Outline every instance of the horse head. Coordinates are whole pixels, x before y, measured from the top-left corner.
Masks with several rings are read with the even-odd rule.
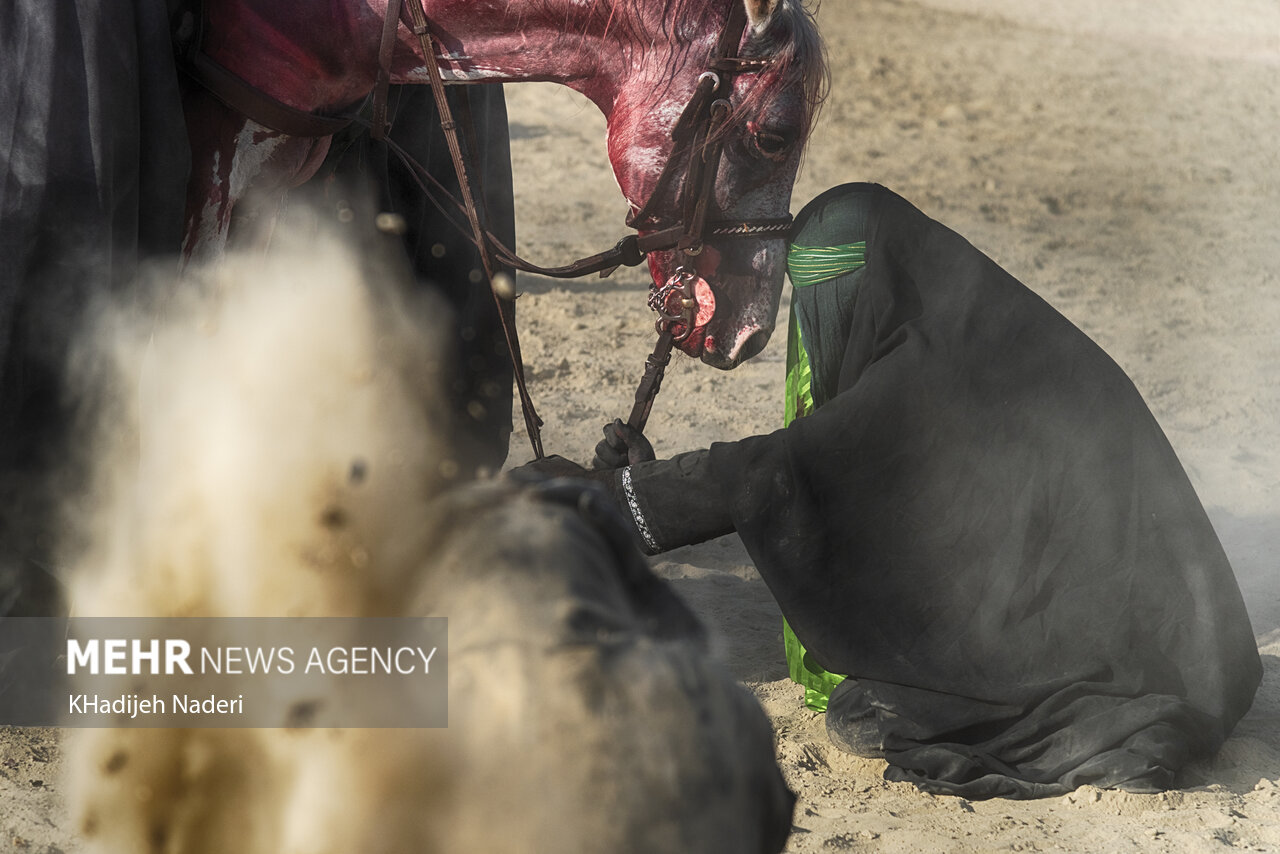
[[[607,100],[587,86],[583,91],[600,105],[608,120],[608,152],[619,184],[632,209],[631,223],[644,233],[687,220],[699,188],[691,186],[690,160],[699,156],[697,144],[681,138],[681,124],[698,87],[708,73],[728,77],[713,97],[722,98],[723,120],[711,130],[720,151],[714,182],[708,182],[707,218],[725,224],[721,231],[736,231],[735,224],[786,220],[793,184],[826,77],[821,44],[813,21],[800,0],[730,0],[745,5],[746,25],[742,32],[728,32],[735,59],[716,63],[713,55],[723,29],[742,17],[723,0],[672,0],[632,4],[633,19],[617,27],[618,39],[631,42]],[[709,233],[691,253],[672,250],[649,253],[648,264],[656,286],[661,286],[682,268],[697,274],[697,318],[679,345],[687,353],[717,368],[730,369],[762,350],[773,329],[785,272],[785,231],[760,236]],[[671,169],[683,175],[682,180],[668,180]]]
[[[826,78],[821,42],[804,0],[419,0],[430,24],[432,56],[407,27],[394,27],[398,13],[383,0],[345,0],[318,9],[309,4],[277,4],[268,0],[221,0],[208,6],[205,53],[235,77],[295,111],[335,112],[372,89],[384,29],[394,35],[393,82],[426,83],[431,65],[450,83],[553,81],[578,89],[600,107],[608,121],[608,151],[617,180],[633,211],[629,221],[643,236],[696,223],[676,248],[650,252],[647,263],[659,288],[681,272],[697,300],[677,336],[684,352],[727,370],[760,351],[772,331],[786,266],[784,232],[726,236],[735,223],[779,222],[788,216],[791,189]],[[327,145],[289,139],[241,117],[213,133],[188,106],[188,122],[193,128],[193,192],[189,206],[188,253],[224,242],[232,207],[250,183],[299,181],[314,170]],[[716,121],[691,134],[682,119],[700,97]],[[388,11],[394,26],[383,28]],[[703,219],[719,228],[702,229]]]

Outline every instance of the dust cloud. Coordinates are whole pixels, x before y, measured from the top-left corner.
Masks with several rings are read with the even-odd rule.
[[[345,234],[300,228],[275,234],[270,252],[247,251],[210,270],[188,270],[179,283],[153,278],[129,302],[100,309],[76,371],[96,413],[88,442],[92,489],[76,509],[71,610],[74,616],[362,615],[384,611],[419,567],[425,506],[445,482],[462,474],[452,446],[450,416],[440,391],[443,366],[435,332],[448,319],[442,307],[399,286],[398,270],[375,253],[357,251]]]

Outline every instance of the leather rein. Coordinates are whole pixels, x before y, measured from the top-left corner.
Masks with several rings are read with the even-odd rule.
[[[769,65],[769,58],[739,58],[737,49],[747,25],[744,5],[735,1],[709,62],[672,131],[673,148],[646,203],[626,219],[631,228],[660,225],[653,212],[679,179],[680,186],[676,204],[681,213],[681,221],[623,237],[613,248],[559,267],[540,267],[521,258],[485,228],[464,155],[464,134],[474,161],[476,148],[466,101],[462,100],[465,121],[459,122],[447,100],[439,62],[424,62],[457,177],[461,198],[455,198],[404,150],[388,138],[387,99],[393,58],[401,22],[417,37],[423,57],[437,57],[434,38],[421,0],[388,0],[378,54],[378,70],[371,99],[370,135],[386,143],[413,172],[430,199],[440,195],[466,214],[470,240],[479,248],[482,265],[499,310],[534,457],[544,458],[540,433],[541,421],[527,389],[511,303],[494,285],[497,264],[552,278],[577,278],[597,272],[603,279],[620,266],[638,266],[650,252],[677,250],[683,262],[663,288],[652,288],[649,303],[659,314],[659,340],[648,360],[629,424],[642,430],[675,342],[693,332],[697,303],[691,284],[695,276],[683,263],[699,253],[706,238],[786,238],[792,217],[729,221],[709,219],[727,122],[733,110],[729,101],[734,75],[759,72]],[[202,11],[186,16],[175,36],[180,68],[229,107],[267,128],[296,137],[327,137],[355,122],[366,124],[354,112],[336,116],[305,112],[280,102],[220,65],[201,50],[204,22]],[[669,314],[665,303],[672,292],[679,297],[680,311]],[[677,164],[685,160],[682,179]]]

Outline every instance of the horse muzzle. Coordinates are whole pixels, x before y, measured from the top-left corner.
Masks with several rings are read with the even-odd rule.
[[[784,253],[777,251],[784,244],[771,241],[758,241],[755,247],[742,254],[743,242],[736,241],[719,248],[708,244],[699,255],[682,257],[680,253],[663,253],[661,258],[650,257],[655,282],[667,283],[651,292],[651,305],[659,314],[659,329],[673,332],[675,348],[714,367],[727,371],[756,355],[764,348],[773,330],[782,288]]]

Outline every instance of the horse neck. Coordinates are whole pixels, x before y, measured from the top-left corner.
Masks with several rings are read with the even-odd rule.
[[[714,42],[719,28],[712,25],[726,17],[724,0],[696,0],[690,5],[703,5],[697,43],[674,43],[670,33],[680,27],[665,19],[672,0],[424,0],[424,7],[441,39],[437,59],[445,79],[458,82],[502,82],[545,81],[562,83],[586,95],[609,117],[619,94],[630,85],[657,86],[670,77],[682,54],[690,52],[703,55]],[[396,68],[398,82],[426,83],[426,69],[401,52]],[[386,0],[374,0],[374,5],[385,10]],[[422,59],[415,43],[415,58]]]
[[[552,81],[568,85],[592,99],[608,117],[620,92],[629,87],[657,87],[669,80],[684,57],[706,54],[727,14],[728,3],[741,0],[423,0],[424,9],[439,40],[438,62],[445,79],[454,82]],[[327,3],[282,3],[278,0],[221,0],[207,4],[211,23],[205,44],[206,51],[233,72],[270,95],[299,109],[326,111],[345,106],[365,96],[373,87],[387,0],[333,0]],[[427,83],[425,63],[418,40],[404,26],[400,27],[392,79],[404,83]],[[670,35],[685,28],[698,34],[691,42]]]

